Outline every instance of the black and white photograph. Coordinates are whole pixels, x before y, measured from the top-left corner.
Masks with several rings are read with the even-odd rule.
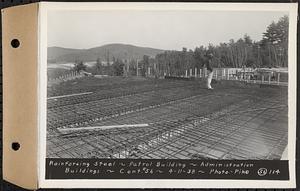
[[[288,122],[287,86],[288,82],[288,14],[283,12],[208,12],[186,11],[154,12],[149,11],[139,12],[61,12],[49,13],[48,57],[47,64],[48,75],[47,120],[47,156],[55,158],[130,158],[163,159],[278,159],[286,157]]]
[[[222,160],[288,160],[290,131],[289,120],[289,103],[290,67],[295,68],[295,63],[291,63],[289,51],[290,17],[289,11],[252,10],[174,9],[157,9],[153,8],[142,10],[93,9],[89,10],[49,10],[47,14],[47,101],[46,158],[57,159],[131,159]]]

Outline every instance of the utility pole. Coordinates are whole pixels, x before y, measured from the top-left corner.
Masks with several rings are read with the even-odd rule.
[[[129,67],[130,61],[128,61],[126,67],[126,71],[128,77],[129,71]]]
[[[106,53],[107,66],[110,66],[109,54],[109,50],[107,50]]]
[[[138,77],[138,68],[139,70],[138,65],[138,60],[136,60],[136,74]]]

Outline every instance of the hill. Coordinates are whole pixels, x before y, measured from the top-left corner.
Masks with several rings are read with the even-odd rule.
[[[113,57],[120,59],[142,59],[145,54],[151,57],[155,57],[158,54],[164,52],[164,50],[157,49],[145,47],[140,47],[131,45],[123,44],[110,44],[106,45],[89,49],[73,49],[58,47],[48,47],[48,62],[73,62],[77,60],[86,62],[95,61],[99,58],[103,61],[107,61],[108,56],[111,61]]]

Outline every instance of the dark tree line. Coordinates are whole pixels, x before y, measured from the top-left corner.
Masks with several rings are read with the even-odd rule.
[[[82,61],[76,61],[75,64],[73,68],[73,70],[77,72],[84,71],[89,72],[96,75],[106,75],[117,76],[121,76],[123,75],[125,63],[122,60],[114,58],[113,57],[112,64],[108,64],[109,62],[104,65],[103,64],[100,59],[99,57],[96,62],[95,66],[91,67],[87,67]]]
[[[243,38],[241,38],[236,41],[232,39],[225,43],[221,43],[218,45],[213,45],[211,44],[207,47],[201,46],[197,47],[193,50],[188,50],[184,48],[180,51],[166,51],[162,54],[158,54],[155,58],[155,62],[158,66],[158,70],[160,73],[165,72],[174,75],[183,75],[184,71],[190,68],[202,68],[206,58],[205,55],[207,51],[212,52],[214,56],[213,61],[215,67],[231,67],[235,68],[248,67],[288,67],[288,25],[289,27],[288,16],[282,16],[278,22],[272,22],[267,28],[265,33],[263,33],[263,40],[256,42],[254,42],[249,35],[245,34]]]

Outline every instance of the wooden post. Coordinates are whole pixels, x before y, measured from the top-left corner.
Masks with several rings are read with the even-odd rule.
[[[237,71],[236,69],[233,73],[235,72],[235,76],[236,80],[238,80]]]
[[[280,82],[280,73],[278,73],[277,76],[277,83],[279,86]]]
[[[197,68],[195,68],[195,79],[197,76]]]
[[[190,69],[189,77],[192,77],[192,69]]]
[[[201,79],[202,75],[202,69],[200,69],[199,76]]]
[[[271,74],[269,74],[268,79],[268,83],[271,84]]]
[[[229,80],[229,69],[227,67],[227,80]]]
[[[138,77],[138,60],[136,63],[136,74]]]
[[[185,72],[185,76],[186,78],[188,74],[187,73],[187,69]]]
[[[207,74],[207,69],[205,67],[204,72],[204,78],[206,78]]]
[[[262,83],[264,83],[264,75],[262,75]]]

